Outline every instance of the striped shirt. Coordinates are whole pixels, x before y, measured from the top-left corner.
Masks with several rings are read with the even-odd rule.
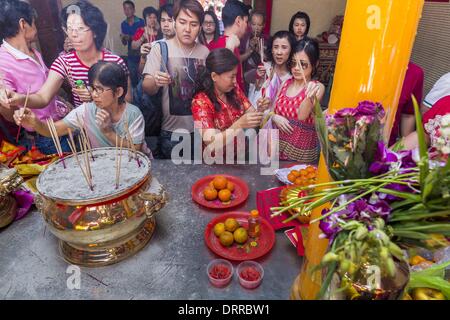
[[[76,88],[75,84],[77,80],[82,80],[87,87],[89,85],[88,74],[90,67],[86,66],[79,58],[75,50],[71,52],[67,53],[60,56],[54,61],[50,69],[60,75],[63,79],[67,79],[70,84],[72,88]],[[113,62],[118,64],[123,67],[128,76],[129,73],[127,67],[123,59],[107,50],[103,48],[102,52],[103,58],[101,59],[102,61]],[[73,93],[74,103],[76,107],[80,106],[83,102],[77,94]]]

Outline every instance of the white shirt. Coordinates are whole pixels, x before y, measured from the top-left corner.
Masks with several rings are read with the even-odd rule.
[[[430,92],[428,94],[423,102],[424,105],[430,108],[439,100],[444,97],[450,95],[450,72],[441,77],[434,85]]]

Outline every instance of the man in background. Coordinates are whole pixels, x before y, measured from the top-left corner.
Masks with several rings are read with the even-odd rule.
[[[208,45],[208,49],[211,51],[218,48],[227,48],[231,50],[241,62],[238,67],[237,80],[239,86],[245,93],[245,88],[243,76],[242,63],[239,47],[241,39],[243,39],[247,32],[249,17],[249,11],[250,7],[237,0],[228,0],[225,5],[222,12],[222,18],[225,30],[223,35],[216,41],[212,42]]]
[[[128,47],[128,55],[127,62],[130,74],[131,82],[134,89],[139,81],[138,69],[140,58],[140,54],[139,50],[133,50],[131,46],[132,38],[136,32],[139,28],[143,28],[145,24],[144,20],[139,18],[135,14],[135,4],[131,1],[128,0],[123,2],[123,8],[126,19],[122,22],[121,27],[121,38],[122,44]]]

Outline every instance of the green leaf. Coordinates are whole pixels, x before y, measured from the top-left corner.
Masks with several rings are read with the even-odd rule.
[[[394,227],[393,232],[394,236],[395,236],[406,239],[422,240],[426,240],[430,239],[430,236],[426,234],[420,232],[408,231],[396,230]]]
[[[445,275],[445,269],[450,265],[450,261],[445,263],[437,265],[431,267],[421,271],[413,272],[410,275],[410,280],[408,286],[408,290],[416,288],[420,288],[424,287],[439,290],[445,295],[447,299],[450,299],[450,283],[444,279]]]
[[[380,188],[378,191],[382,193],[389,194],[400,198],[407,199],[408,199],[415,202],[419,202],[421,199],[420,195],[413,194],[409,193],[392,190],[393,189]]]
[[[407,212],[403,215],[399,215],[393,214],[389,221],[391,223],[409,221],[418,221],[418,220],[434,218],[439,217],[446,217],[450,216],[450,210],[445,210],[447,211],[428,212],[430,211],[412,212]]]
[[[428,149],[425,137],[424,127],[423,126],[422,117],[419,106],[415,97],[411,95],[415,112],[416,126],[417,135],[418,135],[419,144],[420,164],[419,162],[420,175],[421,189],[423,190],[425,187],[425,180],[428,175],[429,171],[428,160],[428,155],[427,151]]]

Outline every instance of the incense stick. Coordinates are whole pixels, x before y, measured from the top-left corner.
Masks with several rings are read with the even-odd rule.
[[[47,121],[48,126],[50,130],[50,132],[52,136],[53,141],[59,157],[62,161],[62,162],[64,169],[66,169],[66,165],[65,163],[64,156],[59,137],[56,127],[52,118],[48,118]]]
[[[128,120],[126,118],[125,121],[125,127],[127,139],[130,145],[131,149],[132,149],[135,156],[136,162],[137,160],[138,167],[141,167],[141,165],[137,152],[136,148],[133,142],[131,134],[129,130]]]
[[[260,51],[261,59],[261,63],[264,63],[264,39],[262,38],[260,38]]]
[[[26,111],[26,108],[28,103],[29,95],[31,90],[31,86],[28,86],[27,91],[25,102],[20,116],[21,119],[21,121]],[[19,125],[19,126],[16,138],[16,143],[18,143],[19,138],[22,126],[23,125]],[[6,93],[6,88],[5,91]]]
[[[76,146],[72,133],[71,129],[70,128],[68,129],[70,141],[68,141],[69,146],[72,152],[73,153],[77,163],[80,168],[85,179],[92,192],[93,190],[93,185],[91,185],[91,182],[88,177],[86,173],[81,165],[76,148]]]
[[[85,139],[83,142],[80,136],[78,136],[78,138],[80,145],[82,149],[82,153],[84,157],[83,162],[84,160],[87,175],[92,185],[92,174],[90,166],[89,157],[89,155],[87,145]]]
[[[84,141],[87,143],[88,147],[88,151],[92,159],[94,163],[95,161],[92,151],[92,147],[88,134],[86,125],[86,121],[81,121],[77,113],[77,123],[80,129],[80,132]]]
[[[116,157],[116,189],[120,188],[119,187],[120,179],[120,171],[122,154],[123,140],[124,140],[122,136],[120,139],[120,146],[118,149],[118,154]],[[116,149],[117,147],[117,134],[116,136]]]
[[[306,77],[304,73],[303,66],[302,66],[300,61],[297,61],[297,67],[300,69],[301,73],[302,76],[305,84],[304,84],[306,88],[307,82],[308,84]]]

